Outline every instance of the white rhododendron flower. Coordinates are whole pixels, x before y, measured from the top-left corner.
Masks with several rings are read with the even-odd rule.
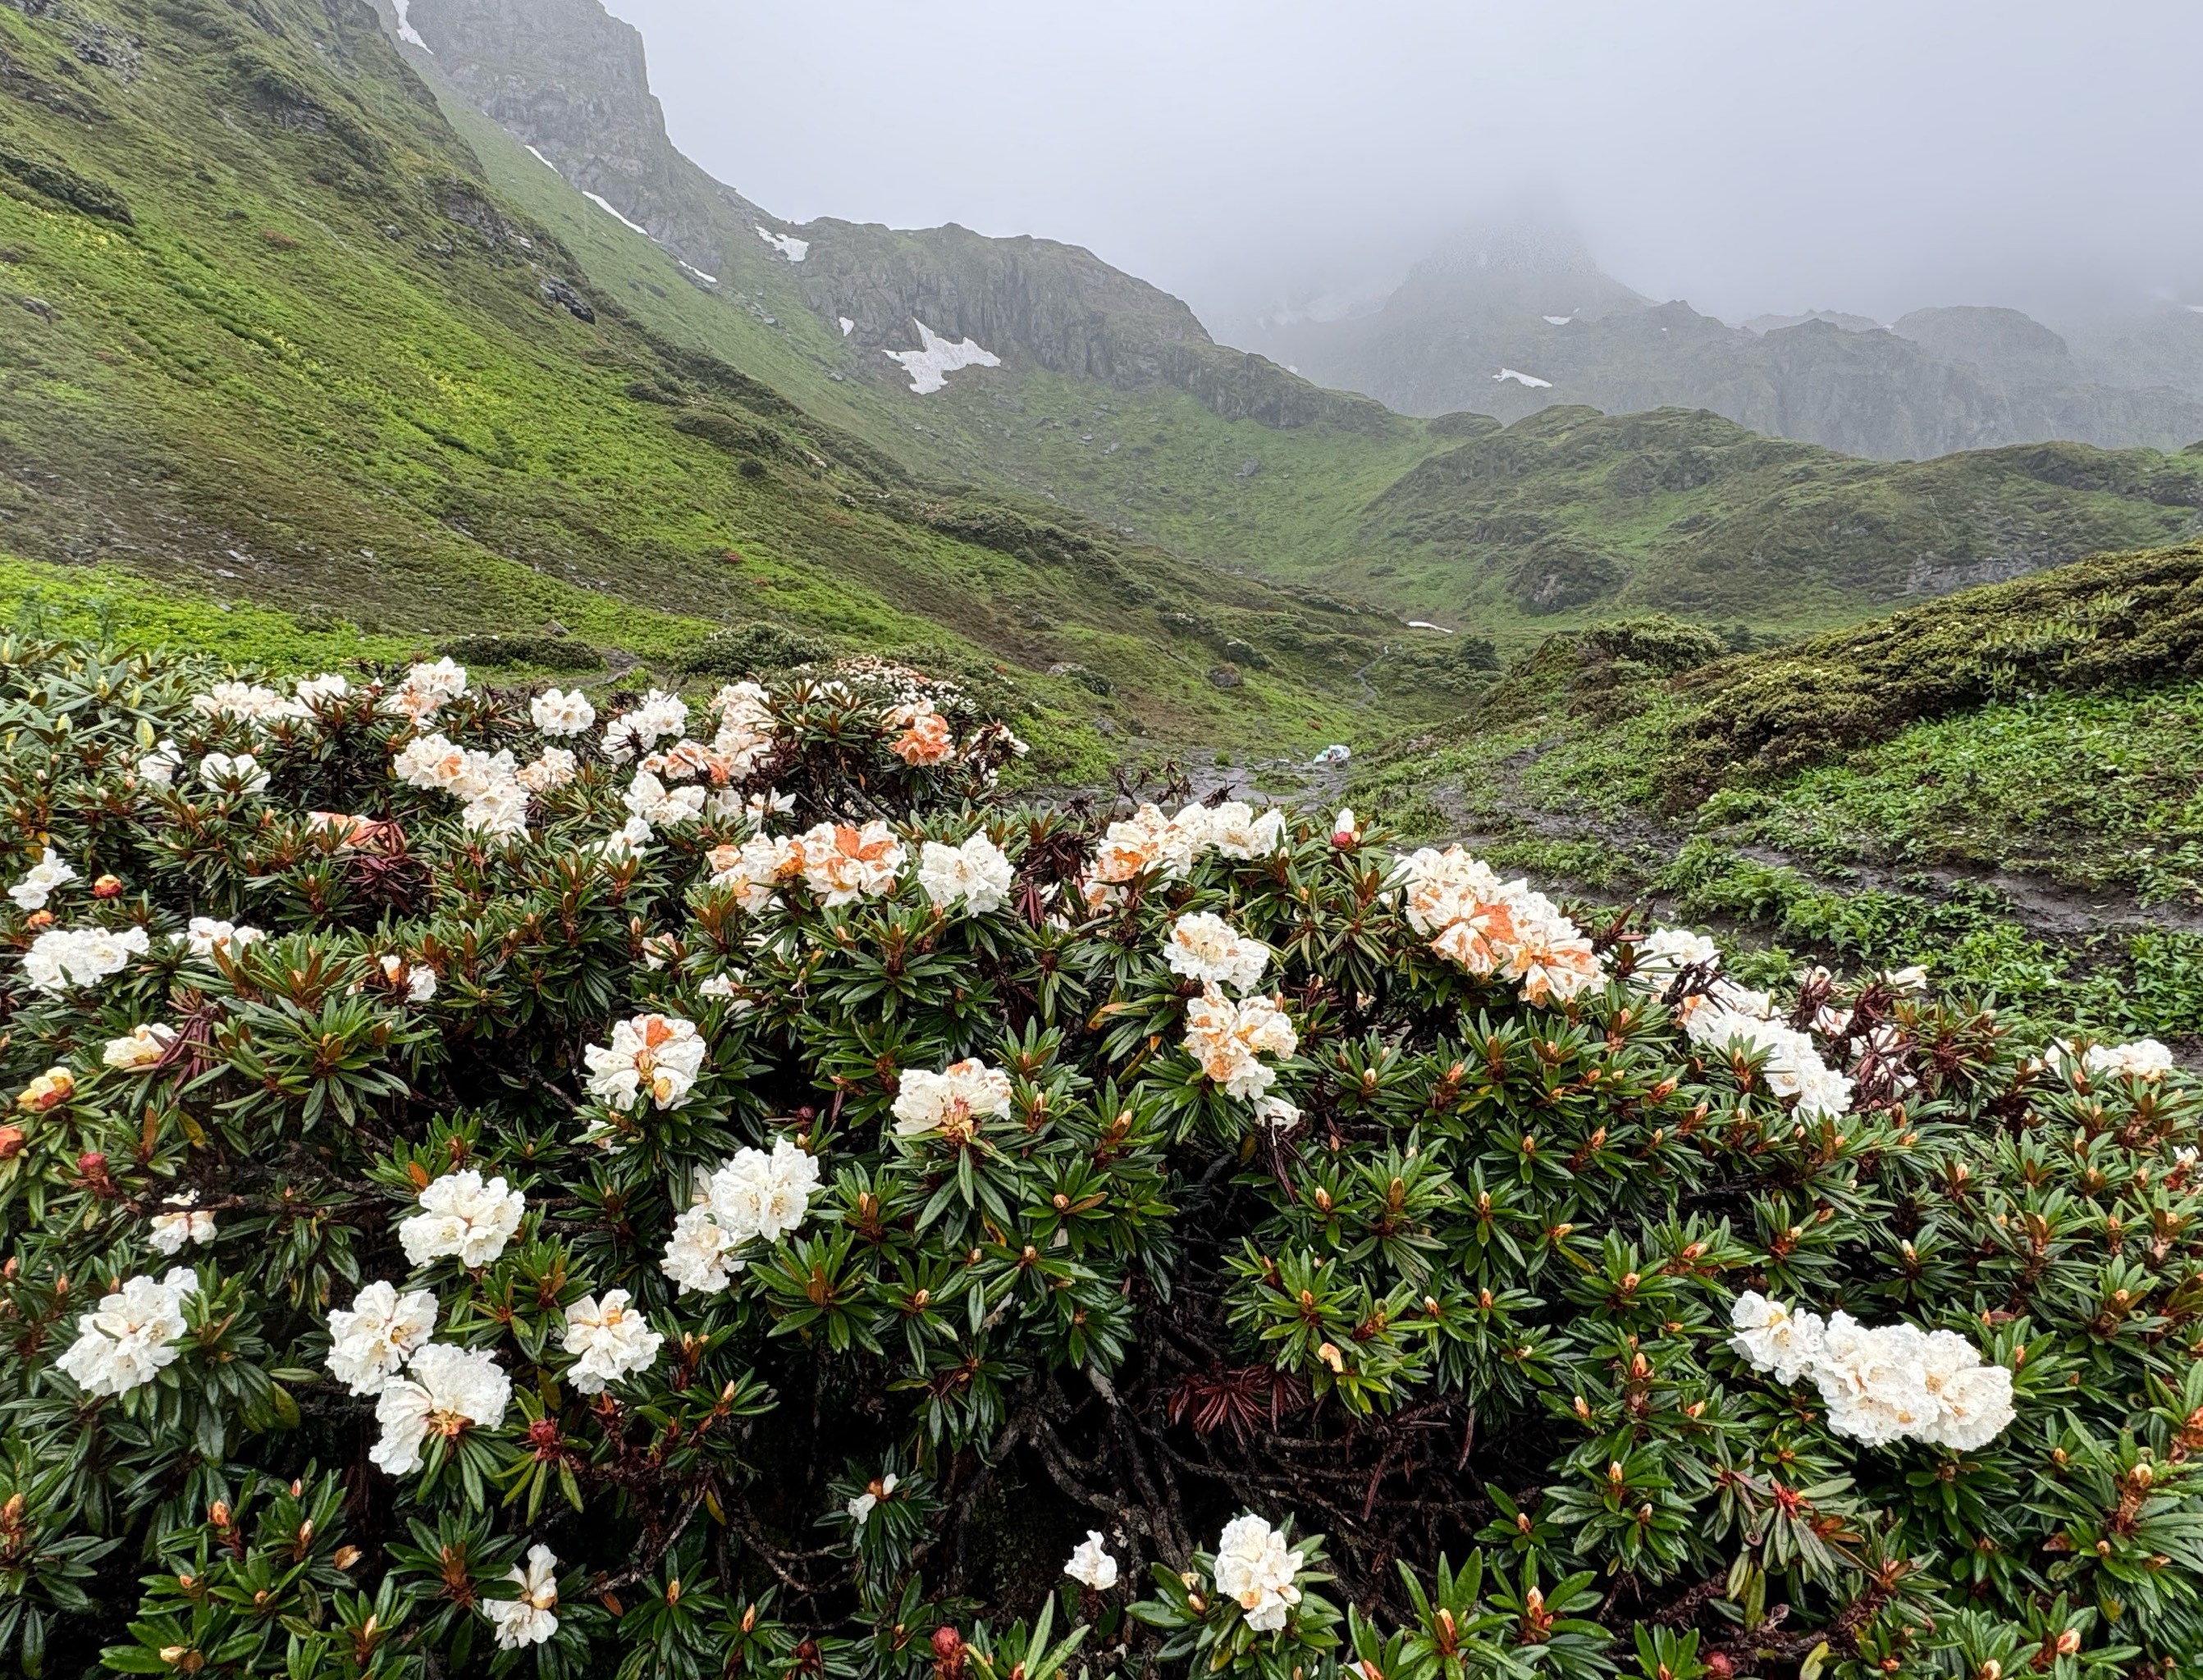
[[[718,1223],[709,1202],[691,1205],[677,1217],[661,1259],[661,1270],[676,1282],[682,1292],[716,1293],[727,1288],[733,1276],[747,1263],[736,1254],[741,1240],[732,1231]]]
[[[327,702],[347,698],[351,692],[349,681],[340,674],[323,673],[316,676],[300,680],[296,686],[295,694],[298,710],[303,711]]]
[[[410,717],[417,724],[433,718],[446,704],[466,693],[468,681],[466,670],[447,657],[431,663],[412,664],[402,682],[384,696],[381,704],[385,710]]]
[[[1984,1362],[1973,1343],[1950,1330],[1928,1332],[1923,1353],[1923,1380],[1937,1411],[1920,1436],[1930,1444],[1960,1451],[1974,1451],[1986,1446],[2014,1420],[2012,1373],[2006,1366]]]
[[[800,1227],[806,1215],[810,1199],[818,1188],[821,1175],[817,1159],[787,1137],[777,1139],[771,1153],[743,1147],[712,1175],[707,1189],[714,1219],[740,1242],[753,1239],[773,1243]]]
[[[1238,933],[1223,917],[1209,912],[1196,912],[1179,917],[1172,925],[1165,950],[1169,970],[1207,986],[1224,986],[1244,994],[1258,987],[1273,953],[1267,944]]]
[[[594,705],[579,688],[569,693],[552,687],[534,697],[530,704],[531,719],[540,734],[555,739],[584,734],[595,725],[596,713]]]
[[[645,769],[637,771],[622,800],[633,815],[655,826],[673,826],[696,820],[701,816],[707,792],[701,787],[689,786],[668,788],[659,776]]]
[[[184,764],[181,751],[173,739],[164,737],[158,741],[156,752],[138,758],[134,767],[136,775],[151,786],[164,788],[172,787],[176,775]]]
[[[1810,1373],[1828,1410],[1829,1429],[1870,1445],[1882,1445],[1921,1433],[1934,1418],[1937,1408],[1926,1383],[1924,1335],[1906,1323],[1869,1329],[1840,1311],[1831,1315]]]
[[[1285,835],[1285,817],[1283,810],[1273,806],[1257,815],[1249,805],[1237,800],[1220,803],[1208,812],[1207,842],[1221,856],[1237,860],[1249,860],[1271,855],[1282,847]]]
[[[917,880],[933,904],[945,907],[960,902],[968,914],[983,915],[999,908],[1007,899],[1015,875],[1008,858],[988,836],[979,832],[954,847],[929,840],[921,849]]]
[[[546,747],[536,759],[521,767],[515,773],[515,782],[529,792],[539,794],[564,787],[572,781],[576,770],[577,761],[574,753],[564,748]]]
[[[1657,928],[1647,934],[1636,946],[1632,981],[1641,988],[1657,993],[1664,992],[1679,975],[1688,970],[1701,970],[1709,976],[1718,971],[1722,962],[1718,947],[1710,938],[1681,928]],[[1704,1000],[1696,997],[1688,1002],[1694,1004]]]
[[[606,756],[618,763],[649,751],[661,739],[681,736],[686,727],[688,708],[677,696],[653,688],[639,705],[617,716],[605,729],[602,744]]]
[[[246,946],[263,939],[265,935],[257,928],[208,917],[191,917],[185,932],[171,935],[172,940],[184,942],[192,956],[208,957],[219,951],[234,958]]]
[[[326,1362],[332,1375],[356,1396],[378,1395],[416,1351],[428,1343],[436,1327],[439,1305],[434,1294],[424,1289],[400,1294],[393,1284],[378,1280],[360,1288],[351,1308],[332,1310],[328,1324],[332,1345]]]
[[[587,1089],[621,1112],[632,1111],[645,1099],[659,1111],[680,1107],[686,1102],[703,1066],[707,1047],[694,1023],[680,1017],[651,1013],[615,1023],[610,1046],[588,1046],[583,1056],[589,1070]]]
[[[905,854],[884,821],[871,821],[859,827],[822,822],[798,838],[804,879],[826,907],[850,903],[860,897],[881,896],[893,891]]]
[[[404,984],[409,1002],[426,1003],[433,998],[437,988],[437,977],[434,970],[424,963],[412,964],[398,954],[385,954],[379,960],[379,966],[386,979],[394,985]]]
[[[153,1066],[165,1056],[178,1037],[176,1029],[162,1023],[145,1023],[135,1028],[128,1035],[105,1041],[102,1058],[104,1066],[133,1072]]]
[[[43,849],[41,861],[28,870],[23,877],[8,888],[8,895],[23,911],[32,912],[44,908],[51,893],[67,883],[79,878],[76,871],[49,846]]]
[[[1910,1324],[1865,1327],[1840,1311],[1826,1320],[1748,1291],[1732,1306],[1733,1347],[1754,1369],[1785,1383],[1812,1380],[1826,1406],[1830,1430],[1873,1446],[1911,1439],[1965,1452],[1984,1447],[2014,1420],[2011,1371],[1984,1361],[1972,1342],[1949,1330],[1922,1331]]]
[[[198,1289],[198,1279],[194,1270],[179,1266],[157,1281],[144,1275],[128,1279],[117,1291],[103,1296],[94,1311],[78,1317],[78,1339],[56,1359],[56,1365],[89,1394],[117,1395],[147,1383],[179,1357],[186,1328],[182,1309],[185,1300]]]
[[[468,800],[461,813],[462,824],[470,831],[486,836],[523,837],[527,834],[528,792],[517,780],[496,784]]]
[[[1249,1627],[1258,1632],[1276,1632],[1285,1628],[1290,1610],[1302,1597],[1293,1580],[1305,1559],[1298,1549],[1289,1549],[1285,1535],[1257,1516],[1248,1513],[1232,1520],[1224,1530],[1216,1551],[1214,1574],[1217,1591],[1238,1603]]]
[[[1260,1059],[1263,1056],[1290,1058],[1297,1048],[1297,1034],[1277,1000],[1259,995],[1234,1003],[1217,987],[1210,986],[1188,1006],[1184,1044],[1207,1077],[1234,1098],[1250,1099],[1263,1098],[1276,1078],[1276,1070]]]
[[[164,1256],[174,1256],[187,1244],[203,1245],[213,1241],[218,1230],[214,1213],[197,1207],[197,1191],[187,1191],[164,1198],[162,1210],[151,1217],[148,1240],[151,1247]]]
[[[2171,1048],[2155,1038],[2147,1038],[2118,1045],[2093,1044],[2078,1056],[2079,1066],[2088,1076],[2135,1079],[2154,1082],[2176,1066]],[[2057,1040],[2043,1052],[2043,1063],[2053,1070],[2061,1069],[2075,1057],[2074,1046],[2067,1040]]]
[[[1089,1530],[1085,1540],[1074,1548],[1063,1572],[1091,1591],[1107,1591],[1116,1584],[1119,1572],[1116,1561],[1105,1547],[1103,1536],[1097,1530]]]
[[[805,877],[803,846],[794,840],[759,834],[737,846],[721,845],[706,854],[706,864],[712,872],[707,883],[714,888],[733,889],[742,909],[754,912],[771,905],[780,890]]]
[[[193,696],[192,708],[204,716],[231,718],[262,725],[280,717],[304,716],[305,706],[270,687],[235,681],[216,683],[208,692]]]
[[[517,1650],[546,1642],[556,1634],[559,1623],[555,1612],[558,1601],[556,1556],[549,1547],[540,1543],[530,1547],[524,1567],[516,1565],[507,1577],[519,1590],[511,1600],[487,1598],[481,1600],[482,1612],[493,1626],[495,1644],[499,1650]]]
[[[983,1119],[1008,1115],[1012,1103],[1012,1088],[1008,1075],[975,1058],[966,1058],[937,1073],[917,1069],[902,1071],[892,1110],[895,1134],[906,1137],[936,1135],[956,1144],[970,1140]]]
[[[1399,869],[1407,917],[1416,932],[1426,935],[1432,951],[1474,976],[1497,977],[1515,983],[1524,1001],[1541,1005],[1568,1001],[1604,978],[1604,964],[1581,931],[1544,896],[1519,880],[1503,883],[1487,865],[1456,845],[1443,851],[1425,847],[1403,860]]]
[[[525,1197],[510,1188],[501,1176],[485,1181],[478,1170],[466,1169],[440,1176],[422,1190],[418,1200],[422,1211],[400,1222],[398,1236],[410,1264],[419,1268],[443,1258],[457,1259],[469,1270],[487,1266],[499,1257],[519,1228],[525,1209]]]
[[[1143,803],[1131,818],[1111,823],[1096,851],[1094,871],[1096,881],[1107,885],[1121,884],[1152,870],[1170,880],[1183,875],[1212,841],[1212,814],[1202,806],[1187,805],[1174,816],[1166,816],[1156,805]]]
[[[26,981],[36,990],[54,993],[74,987],[89,987],[127,968],[133,957],[147,954],[150,938],[143,928],[133,927],[119,933],[103,928],[53,929],[39,934],[23,958],[22,970]]]
[[[722,687],[710,703],[710,710],[720,720],[710,746],[729,781],[739,781],[750,778],[771,750],[777,733],[767,693],[759,685],[748,681]]]
[[[1826,1323],[1816,1314],[1793,1309],[1754,1291],[1745,1291],[1733,1305],[1731,1323],[1737,1333],[1729,1345],[1757,1371],[1772,1375],[1781,1383],[1793,1383],[1808,1372],[1821,1353]]]
[[[865,1490],[849,1498],[845,1504],[845,1510],[858,1528],[861,1528],[881,1500],[891,1497],[900,1480],[895,1474],[889,1473],[870,1483]]]
[[[490,1352],[431,1342],[419,1348],[409,1361],[406,1375],[391,1379],[378,1396],[375,1416],[382,1434],[369,1454],[370,1462],[393,1475],[409,1475],[421,1466],[423,1446],[432,1435],[454,1441],[468,1426],[494,1429],[501,1424],[511,1398],[511,1380]]]
[[[564,1349],[577,1360],[567,1376],[576,1390],[587,1395],[601,1392],[608,1384],[651,1367],[664,1339],[653,1329],[626,1290],[612,1289],[600,1298],[587,1294],[566,1306]]]
[[[209,791],[219,794],[254,794],[264,792],[270,784],[270,775],[251,754],[232,755],[214,752],[203,757],[198,766],[198,780]]]
[[[1723,990],[1704,1007],[1692,1012],[1684,1023],[1686,1035],[1693,1042],[1710,1048],[1740,1044],[1751,1053],[1765,1058],[1762,1070],[1769,1089],[1779,1097],[1795,1099],[1795,1113],[1805,1119],[1834,1119],[1849,1111],[1853,1092],[1852,1080],[1827,1066],[1809,1035],[1779,1021],[1762,1019],[1733,1005],[1728,999],[1764,1004],[1764,997]]]

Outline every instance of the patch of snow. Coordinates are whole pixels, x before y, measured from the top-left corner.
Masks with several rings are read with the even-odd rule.
[[[1571,315],[1546,315],[1542,317],[1547,323],[1556,326],[1568,324],[1574,318]]]
[[[756,226],[754,230],[762,239],[779,251],[790,262],[801,262],[806,256],[809,242],[789,235],[776,233],[762,226]]]
[[[944,389],[947,374],[970,366],[1000,367],[1001,359],[967,336],[960,342],[950,342],[913,318],[922,343],[918,350],[900,351],[883,350],[883,353],[901,364],[911,378],[911,390],[922,395]]]
[[[842,335],[845,338],[852,333],[855,324],[851,318],[845,316],[838,316],[837,321]]]
[[[1503,368],[1492,376],[1495,381],[1514,380],[1528,388],[1550,388],[1551,381],[1509,368]]]
[[[397,21],[397,33],[400,41],[416,47],[433,55],[433,50],[420,34],[410,26],[409,15],[410,0],[392,0]]]
[[[1408,621],[1408,628],[1436,631],[1450,635],[1456,633],[1446,627],[1426,621]]]
[[[646,238],[651,238],[647,229],[626,216],[604,197],[597,193],[584,191],[583,196],[630,229]]]
[[[1296,364],[1288,364],[1288,373],[1297,375],[1299,371],[1297,368]]]
[[[676,262],[682,269],[698,280],[713,286],[719,285],[719,277],[708,274],[683,260],[676,258]]]
[[[533,156],[556,173],[560,173],[558,169],[558,166],[550,160],[546,156],[533,145],[525,145],[524,149]]]
[[[1311,762],[1315,764],[1321,765],[1345,763],[1351,758],[1351,748],[1345,744],[1332,744],[1321,750]]]

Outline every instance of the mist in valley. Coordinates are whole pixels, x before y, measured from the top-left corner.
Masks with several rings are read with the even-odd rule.
[[[2203,42],[2203,11],[2174,0],[2143,0],[2108,13],[2047,3],[1780,8],[1710,0],[1658,9],[1599,3],[1567,8],[1379,0],[1349,9],[1302,0],[1128,0],[1111,8],[1030,7],[1003,0],[850,0],[829,10],[789,0],[615,0],[614,10],[642,30],[673,140],[715,174],[792,220],[827,215],[912,227],[954,221],[988,234],[1037,233],[1077,244],[1187,298],[1219,337],[1247,342],[1277,316],[1367,308],[1462,225],[1531,213],[1577,228],[1604,269],[1651,299],[1680,298],[1730,321],[1828,308],[1885,322],[1920,306],[1992,303],[2056,320],[2203,301],[2203,192],[2182,121]]]

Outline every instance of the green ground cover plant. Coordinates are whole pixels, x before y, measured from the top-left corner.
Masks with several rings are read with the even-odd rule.
[[[0,1640],[28,1671],[209,1674],[1042,1677],[1111,1670],[1262,1677],[1928,1676],[2175,1674],[2203,1637],[2199,1098],[2159,1043],[2037,1029],[1908,973],[1726,975],[1710,940],[1563,907],[1457,848],[1409,852],[1377,826],[1234,804],[1019,809],[996,791],[1022,743],[954,681],[876,658],[685,696],[483,686],[449,659],[288,678],[194,657],[15,639],[0,644],[11,869],[0,976]]]

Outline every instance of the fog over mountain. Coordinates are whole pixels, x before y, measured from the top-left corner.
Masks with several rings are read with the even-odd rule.
[[[1279,306],[1379,297],[1452,227],[1527,198],[1571,215],[1609,271],[1651,298],[1680,298],[1724,320],[1834,308],[1887,321],[1913,309],[1958,303],[2014,306],[2060,321],[2129,302],[2203,302],[2203,187],[2182,130],[2194,65],[2203,57],[2203,10],[2177,0],[2141,0],[2105,14],[2044,0],[1929,4],[1864,0],[1836,11],[1706,0],[1655,9],[1593,0],[1568,8],[1432,0],[1371,0],[1350,10],[1308,0],[1128,0],[1107,8],[1031,7],[1004,0],[851,0],[825,9],[796,0],[617,0],[615,11],[642,28],[674,142],[714,174],[793,219],[829,215],[915,227],[954,221],[989,234],[1037,233],[1077,243],[1181,296],[1225,339]]]

